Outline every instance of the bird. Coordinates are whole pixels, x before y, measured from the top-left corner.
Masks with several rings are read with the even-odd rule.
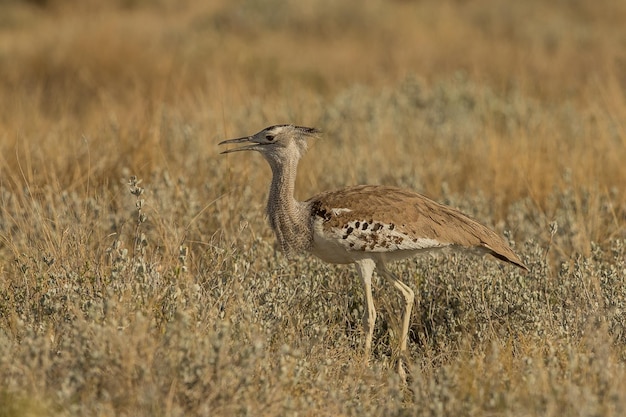
[[[304,201],[296,201],[294,192],[298,163],[307,151],[309,142],[322,133],[316,128],[284,124],[268,127],[252,135],[222,141],[217,145],[243,144],[243,146],[223,150],[222,154],[244,151],[255,151],[260,153],[271,166],[272,176],[266,210],[270,225],[276,236],[280,250],[290,259],[301,253],[308,252],[330,264],[354,264],[363,287],[364,299],[363,329],[365,338],[364,355],[368,364],[371,353],[373,334],[377,315],[372,294],[372,279],[374,271],[398,290],[403,299],[397,370],[401,378],[406,381],[405,366],[408,334],[412,309],[415,299],[414,291],[387,268],[386,263],[412,257],[424,252],[441,250],[446,248],[459,249],[480,254],[487,254],[527,271],[527,267],[500,235],[459,210],[436,202],[414,191],[386,185],[358,185],[320,193]]]

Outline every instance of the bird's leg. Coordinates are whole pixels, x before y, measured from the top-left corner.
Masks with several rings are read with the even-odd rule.
[[[376,319],[376,312],[373,300],[372,291],[372,275],[375,268],[375,262],[370,259],[364,259],[356,262],[356,268],[362,281],[365,297],[363,325],[365,336],[365,350],[364,355],[367,363],[369,363],[373,336],[374,327]]]
[[[412,308],[414,301],[414,294],[413,290],[397,278],[394,274],[387,270],[384,264],[380,263],[377,266],[377,272],[393,284],[395,288],[399,290],[402,294],[404,299],[404,307],[402,317],[402,327],[400,335],[398,367],[398,372],[403,381],[406,381],[406,372],[404,368],[403,363],[406,359],[408,333]]]

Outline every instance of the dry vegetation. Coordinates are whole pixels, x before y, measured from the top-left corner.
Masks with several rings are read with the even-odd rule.
[[[626,411],[626,5],[622,0],[578,1],[342,1],[253,0],[204,2],[199,0],[9,1],[0,4],[0,416],[160,416],[301,415],[622,416]],[[302,198],[322,190],[357,183],[387,183],[412,188],[471,213],[506,234],[532,271],[525,275],[499,263],[460,255],[420,258],[394,266],[418,295],[410,337],[411,381],[403,388],[392,367],[397,294],[378,282],[375,296],[381,315],[376,327],[373,366],[365,367],[361,355],[362,292],[351,268],[329,266],[307,256],[290,263],[276,250],[262,214],[269,170],[257,155],[218,156],[217,141],[285,121],[319,127],[326,131],[301,166],[297,189]]]

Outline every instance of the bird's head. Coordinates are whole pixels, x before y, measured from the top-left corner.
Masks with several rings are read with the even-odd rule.
[[[272,165],[275,163],[281,163],[290,158],[300,159],[306,152],[309,138],[317,136],[320,132],[318,129],[306,127],[290,125],[275,125],[264,129],[254,135],[222,141],[219,145],[238,143],[246,144],[245,146],[229,149],[222,152],[222,154],[240,151],[259,151]]]

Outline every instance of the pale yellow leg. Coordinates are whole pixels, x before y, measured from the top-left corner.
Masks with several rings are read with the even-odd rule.
[[[356,267],[362,282],[365,296],[363,325],[365,336],[365,357],[368,364],[370,358],[373,335],[374,327],[376,319],[376,312],[373,300],[372,291],[372,275],[375,268],[375,262],[370,259],[365,259],[356,262]]]
[[[401,281],[393,274],[387,270],[384,264],[380,263],[375,267],[378,273],[393,284],[395,288],[399,290],[402,294],[404,299],[404,307],[402,317],[402,327],[400,335],[399,348],[398,371],[401,378],[406,382],[406,372],[403,364],[406,359],[407,344],[411,313],[414,301],[414,294],[413,290]]]

